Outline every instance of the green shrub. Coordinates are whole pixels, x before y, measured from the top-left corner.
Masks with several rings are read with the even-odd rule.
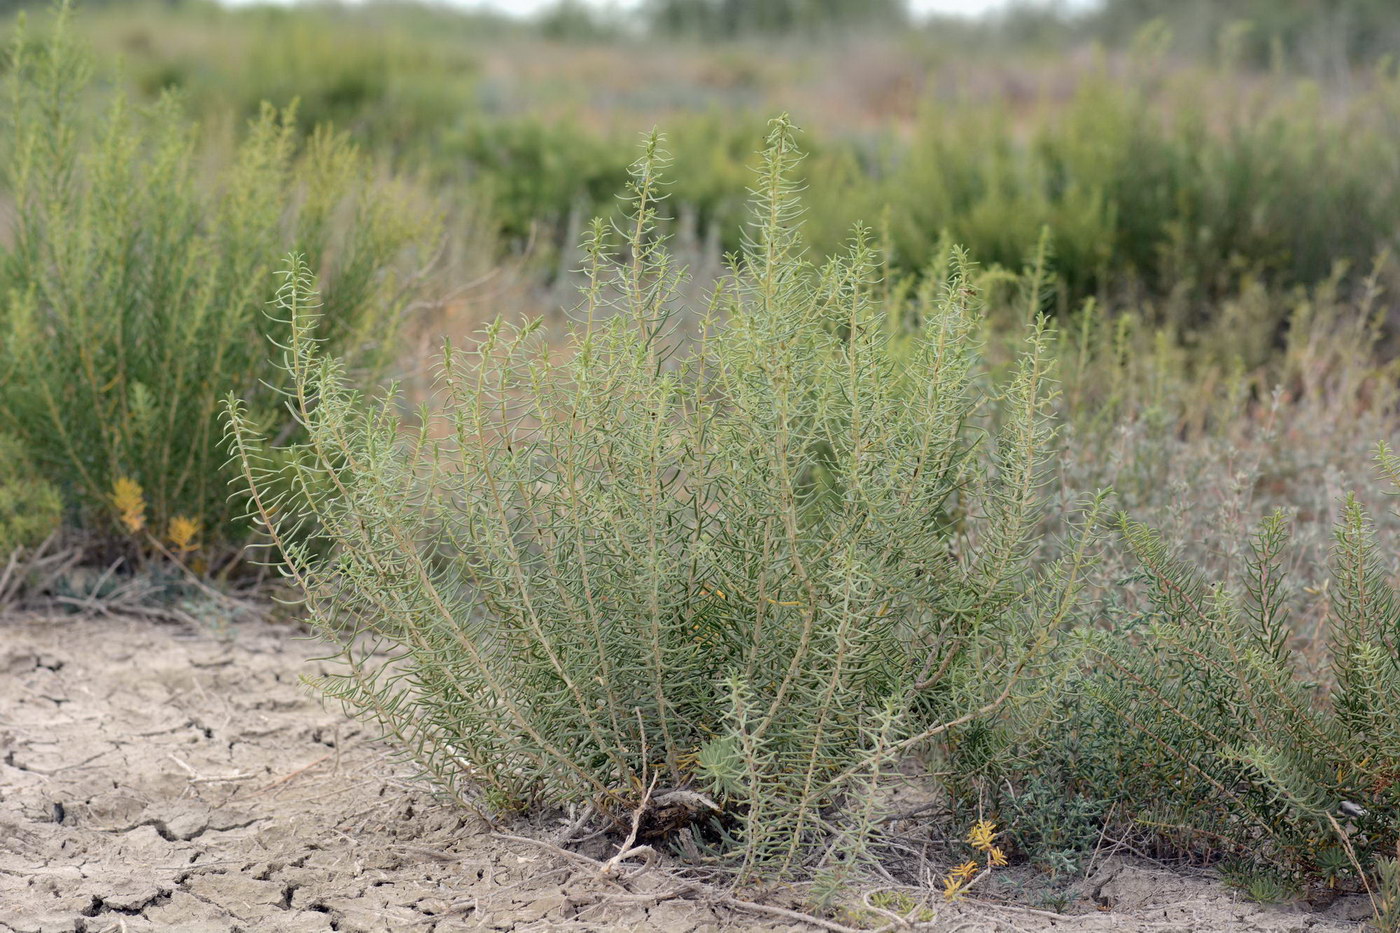
[[[221,394],[233,389],[249,402],[250,417],[274,434],[290,429],[268,362],[268,341],[285,342],[288,333],[262,313],[273,292],[265,283],[287,248],[302,249],[324,276],[326,308],[320,336],[360,375],[374,375],[390,357],[402,302],[399,260],[424,233],[406,190],[381,181],[341,137],[319,131],[298,151],[290,117],[265,108],[229,162],[211,173],[202,170],[191,128],[174,99],[166,98],[148,112],[133,113],[119,97],[103,120],[86,112],[87,57],[74,46],[64,12],[47,43],[17,41],[10,75],[6,177],[17,207],[13,229],[0,251],[0,429],[17,437],[90,528],[114,528],[111,496],[119,480],[135,481],[149,502],[151,526],[164,528],[177,516],[197,522],[216,539],[238,541],[247,529],[229,505],[216,411]]]
[[[0,433],[0,565],[17,549],[36,547],[61,527],[62,505],[57,488],[38,474],[24,449],[13,437]]]
[[[259,12],[267,20],[251,40],[233,75],[210,75],[197,90],[216,102],[230,98],[240,117],[256,116],[266,101],[283,108],[295,105],[308,129],[333,123],[376,152],[416,152],[461,118],[462,111],[474,105],[475,61],[450,46],[407,33],[390,14],[367,20],[329,8],[308,14],[270,8]]]
[[[1393,853],[1400,810],[1400,603],[1367,514],[1353,496],[1346,499],[1335,532],[1326,634],[1328,666],[1321,670],[1296,648],[1288,580],[1288,522],[1279,510],[1264,520],[1250,541],[1240,584],[1209,583],[1153,530],[1123,518],[1120,532],[1139,565],[1147,599],[1139,610],[1120,603],[1100,631],[1083,631],[1084,667],[1070,682],[1068,713],[1035,742],[1040,751],[1024,773],[1053,774],[1061,786],[1113,805],[1120,821],[1170,849],[1233,858],[1234,871],[1251,882],[1263,878],[1360,888],[1381,866],[1377,859]],[[1383,446],[1380,460],[1391,479],[1400,483],[1400,462]]]
[[[702,338],[681,349],[670,338],[681,273],[669,258],[655,218],[661,160],[654,137],[632,172],[628,241],[619,253],[600,220],[586,240],[589,276],[576,326],[563,346],[544,344],[537,326],[491,325],[471,360],[449,347],[442,360],[443,424],[425,423],[407,440],[393,399],[371,406],[343,384],[344,365],[316,350],[314,286],[299,260],[286,272],[281,304],[291,335],[285,359],[306,441],[268,447],[238,401],[230,401],[230,432],[255,510],[267,522],[317,631],[340,646],[347,666],[319,686],[396,737],[421,769],[470,806],[493,812],[586,803],[621,827],[639,810],[642,840],[673,840],[692,858],[708,852],[747,873],[792,870],[825,854],[830,869],[855,866],[874,829],[880,778],[906,754],[1005,707],[1017,677],[1039,661],[1072,607],[1086,561],[1085,543],[1039,574],[1030,572],[1051,398],[1044,325],[1031,329],[1004,393],[1002,427],[987,438],[977,368],[978,299],[959,253],[944,284],[923,290],[920,331],[894,356],[878,287],[879,263],[860,228],[845,253],[815,268],[803,259],[791,170],[796,159],[789,124],[778,120],[769,137],[754,201],[754,233],[730,275],[715,288]]]
[[[1343,555],[1355,567],[1358,508],[1348,504],[1346,550],[1331,525],[1342,490],[1357,486],[1361,502],[1382,498],[1365,464],[1370,439],[1395,430],[1395,366],[1377,344],[1381,319],[1375,277],[1356,305],[1339,297],[1336,283],[1282,295],[1254,288],[1195,344],[1145,327],[1137,316],[1108,317],[1092,306],[1067,323],[1058,355],[1064,375],[1064,437],[1057,484],[1060,497],[1112,483],[1119,507],[1152,525],[1128,523],[1128,547],[1107,549],[1092,580],[1099,604],[1084,614],[1096,622],[1065,641],[1041,670],[1055,675],[1022,685],[1045,698],[1037,718],[1003,723],[949,768],[965,776],[958,800],[998,815],[1021,854],[1065,876],[1088,864],[1105,839],[1124,841],[1140,852],[1217,863],[1225,877],[1254,895],[1360,885],[1357,869],[1394,847],[1393,822],[1355,821],[1339,809],[1348,800],[1366,810],[1371,821],[1393,809],[1386,736],[1349,727],[1336,707],[1342,679],[1328,659],[1341,657],[1341,639],[1378,642],[1389,652],[1395,617],[1383,608],[1369,634],[1358,635],[1342,609]],[[1329,801],[1341,833],[1322,815],[1298,811],[1243,755],[1257,745],[1265,751],[1292,750],[1309,762],[1315,794]],[[1250,612],[1267,586],[1277,587],[1274,639],[1287,643],[1283,655],[1258,662]],[[1290,318],[1287,347],[1255,356],[1255,305]],[[1251,560],[1250,527],[1262,522],[1276,559],[1262,582],[1260,554]],[[1387,541],[1400,530],[1400,516],[1380,511],[1371,534]],[[1290,713],[1288,703],[1307,711],[1321,737]],[[1378,567],[1389,581],[1394,559],[1382,549]],[[1205,616],[1170,600],[1183,591]],[[1282,547],[1279,508],[1287,509],[1287,548]]]
[[[1214,0],[1208,3],[1180,3],[1173,0],[1110,0],[1085,19],[1092,31],[1111,41],[1124,42],[1146,27],[1165,31],[1183,53],[1207,60],[1220,56],[1228,63],[1248,64],[1259,68],[1292,66],[1328,79],[1343,79],[1355,65],[1390,57],[1400,39],[1392,5],[1386,0],[1347,0],[1343,2],[1316,3],[1311,0]]]
[[[1400,165],[1395,156],[1396,79],[1387,72],[1343,106],[1331,105],[1306,83],[1281,81],[1267,96],[1206,105],[1210,93],[1235,94],[1206,73],[1185,72],[1167,81],[1113,73],[1105,63],[1084,75],[1070,101],[1023,116],[993,102],[958,99],[924,107],[905,138],[884,131],[870,138],[837,133],[814,140],[801,177],[810,186],[808,239],[823,251],[839,250],[854,209],[883,220],[881,232],[900,271],[921,274],[947,240],[960,243],[987,265],[1016,269],[1035,253],[1047,227],[1054,237],[1058,308],[1067,311],[1091,296],[1132,301],[1150,298],[1152,322],[1173,324],[1182,340],[1216,315],[1218,304],[1262,283],[1272,289],[1324,283],[1341,264],[1363,269],[1400,229]],[[624,174],[627,149],[618,134],[542,125],[514,115],[479,118],[468,131],[445,137],[444,149],[496,195],[501,228],[518,239],[538,224],[555,235],[576,206],[605,211]],[[682,171],[671,196],[705,222],[724,224],[723,250],[739,250],[743,228],[737,222],[756,132],[745,122],[703,113],[676,119],[675,146]],[[1285,321],[1275,317],[1267,338],[1277,340]]]
[[[593,212],[613,198],[626,181],[626,148],[565,123],[553,123],[531,118],[479,120],[443,139],[442,154],[464,161],[471,180],[489,200],[500,232],[510,239],[523,240],[533,233],[559,234],[577,207]]]
[[[1033,116],[1028,132],[1018,131],[1010,114],[980,102],[925,110],[908,147],[892,149],[892,163],[870,174],[888,177],[879,197],[894,206],[895,243],[905,262],[919,267],[943,231],[985,261],[1013,268],[1034,252],[1042,228],[1051,228],[1064,295],[1071,307],[1090,294],[1130,295],[1140,288],[1164,304],[1174,300],[1174,324],[1193,327],[1214,310],[1202,300],[1234,295],[1251,275],[1277,286],[1323,282],[1341,260],[1362,268],[1391,241],[1400,222],[1391,194],[1400,182],[1394,140],[1395,80],[1382,74],[1376,88],[1337,108],[1304,83],[1282,85],[1277,100],[1242,100],[1221,114],[1203,104],[1208,78],[1188,72],[1160,89],[1143,79],[1110,75],[1106,69],[1088,74],[1066,107]]]
[[[258,117],[265,102],[284,110],[294,104],[307,134],[329,123],[352,135],[357,143],[377,155],[427,155],[425,147],[477,105],[476,55],[461,39],[480,32],[478,18],[409,4],[314,4],[291,9],[263,3],[234,7],[194,0],[177,5],[137,0],[117,5],[86,5],[79,27],[102,51],[99,76],[110,74],[150,101],[171,90],[178,92],[202,125],[219,129]]]

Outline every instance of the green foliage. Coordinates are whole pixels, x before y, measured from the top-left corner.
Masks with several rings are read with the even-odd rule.
[[[1292,66],[1330,77],[1342,76],[1354,65],[1393,55],[1400,37],[1393,4],[1384,0],[1197,0],[1109,0],[1090,19],[1091,27],[1112,41],[1126,41],[1156,20],[1176,34],[1176,45],[1189,54],[1208,59],[1220,54],[1229,63],[1268,67]]]
[[[1223,864],[1220,869],[1221,876],[1227,883],[1241,891],[1249,899],[1258,903],[1276,903],[1296,898],[1300,892],[1293,880],[1276,869],[1258,866],[1245,861]]]
[[[958,242],[988,265],[1016,269],[1036,252],[1047,227],[1054,238],[1057,307],[1065,311],[1091,296],[1152,298],[1158,322],[1173,324],[1183,337],[1219,313],[1215,305],[1262,282],[1275,289],[1324,283],[1340,265],[1364,269],[1400,227],[1400,176],[1394,127],[1400,88],[1391,76],[1339,109],[1302,85],[1290,85],[1275,103],[1246,102],[1222,115],[1203,104],[1202,78],[1192,75],[1164,88],[1146,75],[1125,81],[1106,66],[1090,71],[1066,105],[1020,118],[992,102],[957,100],[923,107],[906,139],[864,140],[837,136],[817,140],[801,175],[811,188],[809,238],[822,252],[839,250],[853,209],[881,218],[896,267],[917,275],[938,258],[943,243]],[[534,223],[557,226],[576,207],[604,211],[623,174],[625,145],[621,139],[515,118],[481,120],[447,144],[496,197],[503,231],[521,239]],[[702,113],[677,122],[676,148],[682,171],[672,196],[705,224],[722,223],[724,250],[740,248],[738,217],[756,130]],[[1270,344],[1282,330],[1283,320],[1273,317]]]
[[[1400,846],[1398,846],[1396,856],[1377,858],[1376,923],[1379,933],[1395,933],[1400,930]]]
[[[934,31],[915,40],[790,44],[725,41],[698,49],[676,38],[617,35],[584,50],[530,37],[532,28],[583,38],[590,30],[568,3],[537,25],[494,26],[480,16],[410,6],[225,10],[197,5],[93,21],[115,36],[133,83],[150,95],[176,86],[207,126],[257,115],[263,101],[298,106],[308,128],[331,120],[372,151],[493,202],[489,212],[506,245],[544,244],[539,266],[554,274],[580,217],[612,212],[638,132],[664,118],[677,155],[676,215],[695,219],[702,239],[717,231],[721,250],[738,250],[748,174],[770,100],[791,107],[803,98],[824,129],[803,144],[813,155],[800,171],[812,190],[807,239],[822,253],[840,250],[853,212],[872,220],[890,212],[879,233],[900,272],[922,274],[947,241],[960,243],[985,264],[1018,269],[1049,226],[1056,247],[1059,311],[1073,309],[1088,295],[1131,306],[1146,298],[1153,323],[1171,323],[1181,339],[1216,314],[1215,305],[1262,282],[1271,290],[1325,282],[1340,263],[1363,269],[1400,229],[1400,84],[1390,63],[1325,88],[1284,71],[1243,81],[1236,70],[1172,64],[1162,56],[1168,28],[1157,26],[1140,36],[1127,62],[1108,55],[1053,69],[1018,45],[1017,68],[992,68],[972,51],[979,42]],[[761,30],[849,33],[852,17],[867,23],[890,11],[882,4],[780,0],[765,3],[684,0],[655,4],[652,12],[685,33],[726,35]],[[1211,41],[1239,18],[1263,18],[1263,6],[1226,17],[1186,4],[1190,17],[1211,19]],[[816,79],[831,72],[866,96],[843,108]],[[1358,0],[1333,12],[1352,26],[1372,22],[1372,5]],[[647,56],[679,60],[662,81],[635,63]],[[602,64],[619,78],[603,84],[575,78]],[[1299,22],[1332,14],[1285,3]],[[1037,91],[1018,90],[1028,67]]]
[[[312,129],[332,124],[374,150],[399,153],[416,149],[458,120],[462,111],[474,102],[474,59],[442,43],[426,42],[401,26],[389,11],[357,17],[340,15],[332,7],[311,16],[270,8],[260,12],[268,21],[237,64],[239,69],[234,75],[207,75],[191,63],[191,77],[198,79],[190,92],[230,101],[238,117],[256,117],[265,102],[296,109],[305,126]]]
[[[954,254],[948,277],[918,297],[921,328],[891,354],[877,256],[859,226],[845,252],[816,267],[802,257],[792,127],[779,119],[767,138],[743,252],[714,291],[697,341],[677,343],[676,297],[685,276],[668,254],[656,215],[664,160],[655,136],[632,169],[623,247],[596,221],[584,243],[588,278],[575,327],[561,346],[543,343],[538,325],[491,324],[470,359],[449,346],[442,360],[443,422],[428,419],[407,439],[393,398],[373,406],[344,386],[344,366],[314,345],[318,314],[310,273],[298,259],[286,273],[280,299],[293,406],[306,440],[270,448],[237,400],[229,404],[230,435],[255,511],[268,525],[318,631],[340,646],[348,666],[319,685],[395,737],[424,772],[469,805],[491,812],[585,802],[623,828],[637,809],[643,841],[674,840],[691,857],[708,852],[745,874],[789,871],[820,860],[829,876],[855,870],[880,825],[877,788],[904,755],[1013,705],[1016,678],[1040,660],[1072,610],[1088,559],[1086,539],[1065,559],[1033,572],[1051,392],[1044,321],[1028,329],[1001,398],[1000,426],[990,431],[978,373],[979,302],[963,253]]]
[[[1064,783],[1033,774],[1021,787],[1011,789],[1002,802],[1002,812],[1018,849],[1029,854],[1031,861],[1043,869],[1053,881],[1065,881],[1075,878],[1085,869],[1093,852],[1101,841],[1103,820],[1107,807],[1104,802],[1072,792],[1067,794]]]
[[[1272,871],[1297,883],[1326,877],[1358,885],[1357,870],[1370,873],[1396,833],[1397,777],[1400,771],[1400,668],[1397,664],[1395,594],[1364,510],[1348,497],[1335,532],[1329,626],[1330,690],[1319,691],[1318,674],[1293,649],[1285,566],[1289,526],[1280,511],[1268,516],[1250,541],[1242,585],[1209,584],[1152,530],[1124,518],[1119,529],[1141,568],[1147,602],[1136,619],[1131,615],[1104,631],[1083,633],[1088,660],[1082,678],[1082,728],[1113,731],[1115,760],[1085,759],[1074,779],[1104,800],[1116,800],[1128,819],[1163,834],[1179,833],[1177,844],[1231,854],[1244,864],[1252,885]]]
[[[887,29],[903,24],[906,15],[905,4],[899,0],[648,0],[645,10],[652,32],[708,39],[740,37],[754,35],[820,34],[852,28],[867,30]]]
[[[288,334],[264,316],[273,266],[290,246],[303,250],[325,277],[326,312],[320,336],[361,375],[376,373],[389,357],[402,304],[398,261],[423,235],[404,189],[380,181],[343,138],[320,131],[298,150],[290,117],[265,108],[227,164],[206,172],[196,151],[193,131],[173,98],[137,114],[118,96],[101,120],[88,115],[85,92],[90,64],[71,36],[65,12],[46,43],[17,41],[10,73],[6,173],[17,208],[13,227],[0,252],[0,429],[17,437],[90,527],[110,527],[114,483],[129,477],[145,491],[153,527],[164,528],[177,514],[195,520],[219,539],[237,541],[247,530],[229,511],[216,411],[220,395],[233,389],[248,401],[250,417],[273,434],[289,429],[277,386],[269,382],[267,341],[285,342]]]
[[[13,437],[0,432],[0,562],[7,560],[16,549],[36,547],[61,527],[62,505],[57,488],[38,474],[22,445]]]
[[[120,63],[100,62],[102,69],[150,101],[174,89],[204,126],[219,129],[258,118],[265,102],[283,110],[295,105],[304,133],[332,124],[375,155],[427,157],[425,149],[477,104],[477,55],[455,39],[484,32],[476,16],[443,14],[413,4],[310,5],[294,9],[268,5],[234,8],[193,0],[179,4],[122,3],[86,10],[79,25],[105,50],[111,48]]]
[[[942,230],[987,262],[1015,268],[1034,251],[1044,227],[1053,232],[1063,298],[1073,304],[1090,294],[1119,294],[1139,286],[1161,298],[1192,299],[1235,294],[1245,273],[1258,275],[1277,285],[1322,282],[1340,259],[1364,266],[1389,238],[1398,220],[1387,194],[1399,180],[1389,131],[1363,117],[1365,110],[1326,114],[1305,92],[1285,107],[1228,115],[1225,131],[1208,128],[1210,118],[1200,102],[1201,88],[1189,85],[1148,96],[1142,88],[1105,73],[1089,76],[1063,113],[1033,124],[1029,145],[1019,143],[1010,116],[986,105],[925,111],[907,151],[901,153],[878,200],[896,205],[892,220],[898,254],[916,265],[923,263]],[[1393,112],[1394,98],[1385,90],[1369,98],[1376,111]],[[1177,313],[1180,325],[1199,324],[1199,308],[1189,305]],[[1320,128],[1333,120],[1352,126],[1350,132]]]
[[[615,12],[601,9],[581,0],[558,0],[536,17],[536,24],[542,36],[557,41],[603,41],[616,34],[617,24],[609,14]]]
[[[561,232],[578,210],[593,212],[614,199],[627,180],[627,161],[622,146],[585,132],[568,123],[523,118],[516,120],[476,121],[444,139],[442,153],[461,159],[473,184],[489,202],[499,233],[514,240],[523,240],[540,232],[551,235]]]

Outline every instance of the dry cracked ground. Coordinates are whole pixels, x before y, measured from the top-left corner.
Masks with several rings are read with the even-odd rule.
[[[0,616],[0,932],[61,933],[179,931],[183,933],[512,930],[813,930],[801,923],[761,918],[700,896],[666,899],[675,882],[665,877],[644,877],[624,891],[587,865],[565,861],[541,847],[502,839],[413,785],[366,731],[307,692],[299,677],[317,672],[316,646],[288,627],[249,623],[220,632],[119,618]],[[1364,905],[1342,899],[1321,913],[1248,904],[1216,882],[1113,860],[1104,866],[1071,917],[974,902],[943,906],[933,928],[950,931],[1140,930],[1326,932],[1357,929]]]

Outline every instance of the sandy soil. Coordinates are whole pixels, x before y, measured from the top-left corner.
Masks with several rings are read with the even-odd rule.
[[[760,918],[696,898],[663,900],[648,893],[675,889],[665,876],[642,878],[625,891],[586,865],[567,862],[536,846],[502,840],[413,784],[365,730],[310,695],[297,678],[317,670],[316,646],[287,627],[251,623],[223,633],[132,620],[0,616],[0,931],[262,933],[329,931],[584,930],[811,930],[816,928]],[[1245,903],[1218,882],[1111,860],[1084,888],[1078,916],[1063,917],[986,904],[940,905],[934,929],[951,931],[1142,930],[1179,931],[1354,931],[1367,912],[1355,898],[1338,901],[1321,914]]]

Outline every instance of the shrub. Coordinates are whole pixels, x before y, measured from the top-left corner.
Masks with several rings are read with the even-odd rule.
[[[1395,80],[1382,73],[1376,86],[1342,107],[1328,106],[1307,84],[1280,83],[1275,98],[1246,98],[1211,108],[1202,104],[1210,78],[1187,71],[1169,83],[1111,73],[1105,66],[1085,77],[1067,106],[1032,116],[1026,144],[1011,114],[977,101],[923,111],[910,144],[869,174],[887,177],[878,196],[894,206],[895,242],[906,262],[920,266],[944,229],[984,261],[1014,268],[1033,252],[1045,225],[1054,233],[1064,297],[1074,304],[1092,294],[1122,295],[1143,289],[1171,312],[1176,325],[1195,326],[1215,311],[1207,300],[1235,294],[1251,274],[1279,286],[1325,282],[1340,260],[1362,267],[1392,241],[1400,221],[1390,196],[1399,179],[1394,153]]]
[[[100,75],[109,74],[152,101],[168,90],[177,91],[203,126],[220,129],[258,118],[265,102],[284,110],[296,102],[300,125],[308,132],[332,123],[377,155],[422,155],[444,129],[477,106],[476,55],[462,40],[465,35],[480,41],[487,17],[406,4],[312,5],[289,9],[266,4],[232,7],[200,2],[177,5],[138,2],[121,4],[86,4],[79,28],[97,47]]]
[[[0,434],[0,565],[19,549],[37,547],[60,527],[62,515],[62,505],[57,489],[38,474],[22,446],[11,436]]]
[[[237,541],[247,530],[230,512],[216,410],[222,392],[237,391],[248,403],[250,417],[275,435],[290,429],[266,363],[268,341],[285,342],[288,334],[262,314],[272,290],[263,284],[287,248],[300,248],[324,274],[326,303],[321,337],[360,375],[376,373],[388,359],[402,302],[398,260],[424,233],[403,191],[377,181],[369,167],[342,138],[320,131],[298,152],[290,118],[266,107],[231,160],[210,177],[200,168],[190,126],[171,97],[144,113],[133,114],[119,97],[103,121],[85,112],[88,63],[70,37],[65,11],[47,43],[16,42],[10,78],[8,182],[18,210],[9,239],[0,249],[0,430],[14,434],[92,528],[115,528],[109,497],[117,480],[129,479],[146,491],[153,526],[164,528],[176,515],[195,520],[224,540]]]
[[[613,197],[626,180],[626,160],[623,149],[565,123],[553,123],[531,118],[508,120],[476,121],[443,141],[444,151],[468,164],[472,181],[489,197],[501,234],[512,239],[524,239],[542,225],[546,233],[561,231],[573,208],[580,204],[591,210]]]
[[[296,103],[306,126],[315,128],[334,123],[377,152],[417,152],[460,118],[462,111],[475,106],[475,61],[460,51],[459,44],[430,41],[433,35],[413,35],[395,11],[371,9],[349,12],[329,6],[299,13],[269,7],[252,13],[264,21],[245,41],[231,75],[209,75],[193,89],[215,103],[226,97],[240,117],[255,116],[266,101],[283,108]],[[228,16],[228,26],[235,27],[235,16]]]
[[[1058,354],[1064,373],[1064,420],[1057,492],[1068,500],[1078,491],[1112,483],[1117,504],[1141,523],[1129,526],[1170,552],[1173,574],[1190,576],[1212,597],[1217,590],[1242,606],[1248,603],[1251,526],[1281,521],[1273,512],[1286,509],[1288,541],[1273,572],[1288,611],[1280,626],[1289,648],[1274,672],[1286,671],[1321,722],[1335,724],[1328,706],[1337,681],[1329,666],[1337,633],[1334,516],[1347,487],[1368,504],[1383,497],[1372,470],[1359,469],[1374,449],[1367,440],[1393,431],[1397,409],[1394,369],[1380,343],[1379,277],[1373,275],[1356,305],[1342,299],[1336,282],[1283,294],[1255,287],[1225,308],[1214,328],[1184,348],[1173,333],[1145,328],[1137,316],[1106,317],[1092,305],[1067,323]],[[1068,640],[1046,669],[1061,676],[1024,686],[1045,696],[1041,718],[1009,724],[991,737],[995,755],[964,756],[952,769],[977,776],[964,798],[1001,817],[1019,852],[1063,875],[1075,873],[1106,840],[1124,839],[1142,853],[1215,862],[1242,886],[1260,895],[1280,886],[1297,891],[1307,882],[1357,885],[1356,868],[1326,819],[1293,850],[1278,851],[1257,821],[1278,827],[1284,805],[1254,806],[1271,794],[1267,785],[1243,792],[1258,777],[1232,763],[1238,784],[1222,781],[1254,807],[1246,810],[1173,757],[1179,752],[1209,763],[1217,780],[1232,752],[1262,734],[1283,748],[1301,739],[1275,723],[1275,711],[1251,712],[1270,686],[1251,670],[1214,671],[1212,696],[1167,672],[1209,646],[1212,666],[1234,656],[1223,632],[1238,632],[1245,616],[1224,623],[1176,617],[1161,605],[1155,576],[1145,571],[1135,546],[1107,549],[1094,574],[1096,627]],[[1286,312],[1290,323],[1286,347],[1256,353],[1255,321]],[[1200,704],[1239,727],[1234,733],[1210,720],[1215,739],[1174,721],[1178,691],[1191,718]],[[1374,535],[1385,541],[1400,530],[1399,516],[1373,508]],[[1116,664],[1172,684],[1112,680]],[[1126,696],[1131,707],[1117,712],[1104,696]],[[1289,818],[1290,833],[1301,832],[1299,819]],[[1359,753],[1360,739],[1343,746]]]
[[[662,154],[654,137],[632,172],[627,241],[620,253],[599,221],[585,240],[589,276],[577,324],[562,347],[542,344],[538,325],[492,324],[470,360],[449,346],[442,359],[443,421],[405,435],[393,398],[371,406],[344,385],[344,365],[316,349],[313,281],[299,259],[287,270],[279,304],[290,338],[284,359],[305,441],[277,448],[261,440],[243,402],[230,400],[230,434],[255,512],[268,526],[317,630],[340,647],[347,666],[319,686],[398,738],[413,761],[461,801],[489,813],[579,803],[622,824],[639,812],[641,840],[673,839],[692,858],[708,850],[744,872],[791,870],[824,851],[833,865],[855,865],[873,830],[877,783],[897,759],[1007,705],[1017,675],[1036,664],[1071,610],[1087,558],[1086,542],[1037,576],[1029,571],[1049,427],[1045,324],[1031,329],[1004,395],[1001,429],[979,445],[985,400],[977,387],[978,302],[963,254],[955,255],[947,281],[922,291],[922,327],[895,357],[877,287],[879,264],[861,228],[845,253],[815,268],[803,259],[791,170],[796,160],[789,123],[777,120],[768,139],[754,203],[754,235],[712,297],[702,337],[683,349],[669,338],[682,277],[656,228]]]
[[[1123,517],[1120,532],[1140,567],[1145,603],[1134,612],[1131,597],[1101,630],[1083,631],[1084,662],[1050,734],[1038,737],[1042,749],[1026,772],[1053,776],[1064,788],[1113,805],[1123,823],[1171,850],[1231,859],[1242,878],[1270,878],[1293,885],[1368,886],[1394,848],[1400,800],[1400,637],[1397,595],[1366,512],[1354,497],[1347,497],[1335,530],[1323,666],[1296,646],[1287,568],[1288,521],[1280,510],[1265,518],[1250,540],[1240,584],[1210,583],[1154,530]],[[1379,461],[1392,481],[1400,483],[1400,461],[1384,446]]]
[[[1122,42],[1150,24],[1178,37],[1174,45],[1188,55],[1209,59],[1217,54],[1256,67],[1297,66],[1319,77],[1343,80],[1352,68],[1391,55],[1400,37],[1396,27],[1393,7],[1384,0],[1351,0],[1345,3],[1314,3],[1307,0],[1221,0],[1213,3],[1183,4],[1153,0],[1110,0],[1088,18],[1088,26],[1108,40]]]

